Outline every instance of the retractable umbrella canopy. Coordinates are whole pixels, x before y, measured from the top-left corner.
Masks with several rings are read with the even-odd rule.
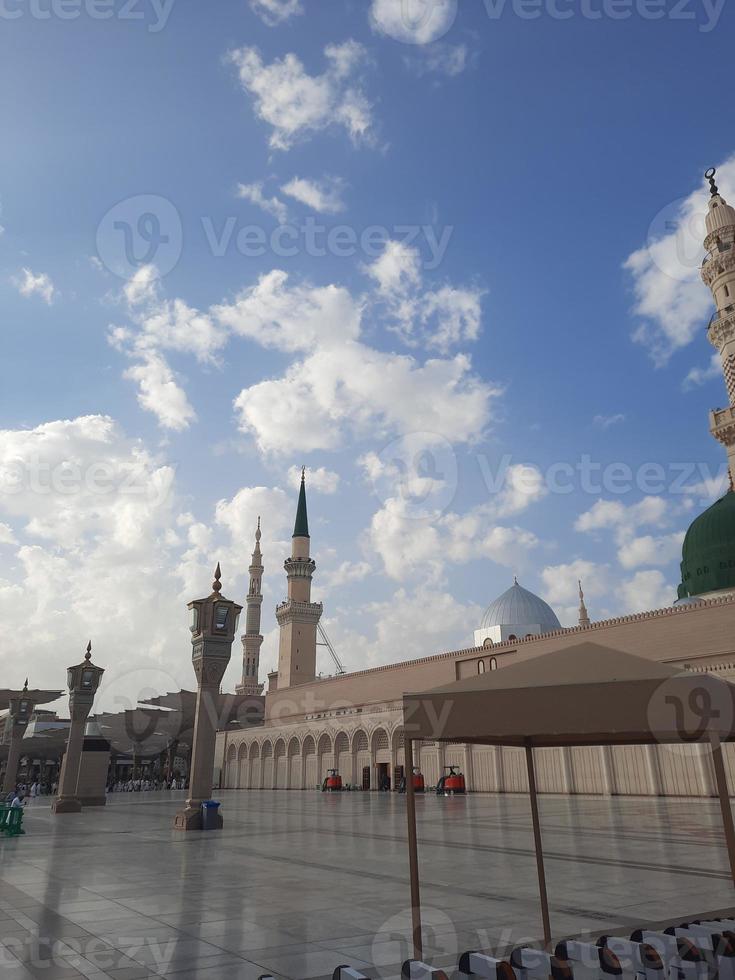
[[[680,742],[708,742],[711,748],[732,877],[735,885],[735,833],[721,743],[735,739],[735,685],[710,674],[679,668],[585,641],[560,650],[424,692],[404,695],[403,704],[407,772],[413,771],[413,741],[436,741],[513,746],[525,749],[544,937],[546,944],[552,942],[534,764],[534,747],[645,744]],[[418,855],[413,779],[407,779],[408,840],[415,957],[421,959],[422,949]]]
[[[710,674],[690,671],[591,643],[583,643],[424,692],[403,696],[406,738],[526,747],[629,744],[697,741],[716,733],[722,741],[735,739],[735,685]]]

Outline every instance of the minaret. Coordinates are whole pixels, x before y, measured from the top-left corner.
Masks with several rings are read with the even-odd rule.
[[[579,597],[580,601],[579,612],[579,618],[578,625],[581,627],[588,627],[591,625],[587,609],[584,600],[584,594],[581,581],[580,579],[578,583],[579,587]]]
[[[310,556],[310,541],[307,511],[305,481],[305,469],[303,469],[292,543],[292,556],[284,562],[288,585],[288,597],[276,610],[276,617],[280,630],[278,674],[278,689],[310,682],[316,679],[316,660],[317,626],[323,611],[322,603],[311,603],[311,583],[316,564]]]
[[[723,372],[729,398],[729,407],[711,412],[711,433],[727,450],[731,484],[735,478],[735,208],[727,204],[721,195],[715,182],[716,170],[710,169],[705,176],[709,182],[711,194],[706,222],[707,234],[704,244],[707,254],[702,269],[702,279],[712,292],[717,311],[710,322],[708,338],[720,354]]]
[[[260,695],[264,686],[258,683],[260,649],[263,642],[261,631],[262,584],[263,572],[262,555],[260,546],[261,534],[260,518],[259,516],[255,538],[255,546],[249,571],[250,576],[248,593],[246,601],[246,625],[245,634],[241,637],[243,648],[243,665],[242,682],[236,688],[236,694]]]

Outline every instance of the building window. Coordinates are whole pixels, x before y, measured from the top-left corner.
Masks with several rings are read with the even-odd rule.
[[[493,640],[489,637],[487,637],[483,642],[483,647],[485,648],[489,648],[493,646]]]
[[[484,674],[486,669],[485,663],[483,660],[479,660],[477,666],[478,675],[479,674]]]
[[[497,670],[498,666],[497,664],[497,660],[494,656],[490,660],[490,671]]]
[[[508,638],[509,643],[510,642],[517,642],[518,637],[514,634],[510,634]]]

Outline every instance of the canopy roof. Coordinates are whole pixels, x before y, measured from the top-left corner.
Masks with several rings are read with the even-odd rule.
[[[697,673],[586,642],[418,694],[404,695],[404,723],[406,738],[518,746],[641,744],[703,740],[716,732],[722,740],[735,740],[735,686],[710,674]]]
[[[4,710],[9,708],[11,698],[23,697],[29,701],[37,705],[52,702],[61,697],[63,692],[59,690],[46,690],[32,689],[30,690],[0,689],[0,710]]]

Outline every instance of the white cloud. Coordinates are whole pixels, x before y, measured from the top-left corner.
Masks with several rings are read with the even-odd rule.
[[[13,545],[17,543],[15,536],[11,527],[4,523],[0,522],[0,545]]]
[[[370,543],[382,560],[386,573],[396,580],[403,580],[408,576],[417,575],[428,580],[437,581],[443,575],[446,564],[461,564],[478,559],[489,560],[516,570],[526,564],[528,553],[541,543],[534,534],[521,528],[496,525],[488,507],[478,507],[463,514],[448,512],[427,520],[415,519],[410,502],[399,498],[389,498],[373,516],[369,533]]]
[[[190,404],[183,388],[178,384],[170,367],[162,355],[154,352],[148,352],[136,363],[125,371],[125,377],[136,382],[138,386],[138,400],[142,408],[153,413],[163,428],[179,431],[187,429],[196,418],[196,413]]]
[[[202,521],[185,512],[177,490],[174,466],[160,454],[151,452],[141,440],[129,438],[115,421],[101,415],[49,422],[28,430],[0,430],[0,532],[9,545],[22,534],[26,544],[6,553],[0,585],[0,613],[5,629],[14,636],[13,647],[0,649],[0,674],[11,684],[21,684],[27,672],[31,685],[65,688],[65,665],[81,658],[88,638],[92,638],[94,660],[106,669],[98,707],[119,709],[145,693],[194,688],[195,680],[189,657],[181,653],[189,648],[187,601],[209,593],[214,567],[221,560],[225,595],[242,603],[247,587],[247,572],[258,513],[263,515],[263,548],[269,573],[278,578],[278,599],[283,585],[281,560],[287,553],[295,503],[293,495],[277,488],[242,488]],[[240,662],[236,643],[225,688],[231,688],[240,673]]]
[[[671,507],[662,497],[648,497],[635,504],[627,507],[619,501],[598,501],[593,507],[578,518],[575,525],[577,531],[592,532],[604,529],[611,529],[617,548],[617,558],[623,568],[630,569],[646,565],[666,565],[679,558],[684,535],[680,531],[661,535],[637,534],[638,529],[647,526],[662,528],[671,520]]]
[[[445,352],[457,344],[476,340],[480,331],[482,315],[482,291],[458,288],[447,285],[431,291],[424,284],[418,250],[396,241],[389,241],[382,254],[365,270],[376,284],[379,295],[386,304],[392,323],[392,328],[406,344],[413,346],[423,344],[429,348]]]
[[[250,0],[251,9],[270,27],[275,27],[291,18],[304,12],[300,0]]]
[[[34,273],[28,268],[24,267],[18,276],[13,279],[14,284],[22,296],[29,298],[35,295],[40,296],[47,305],[51,305],[57,294],[56,290],[48,274],[44,273]]]
[[[418,3],[408,0],[372,0],[370,11],[370,21],[374,31],[408,44],[430,44],[446,34],[453,24],[457,14],[457,0],[433,0]]]
[[[671,606],[676,599],[677,594],[676,587],[666,582],[663,573],[657,570],[637,572],[632,579],[623,581],[620,586],[620,595],[623,608],[628,612],[632,613],[649,611]]]
[[[336,568],[324,570],[322,561],[320,567],[319,589],[322,594],[327,593],[355,582],[362,581],[372,572],[372,566],[367,562],[363,561],[353,562],[348,560],[340,563]]]
[[[307,481],[309,489],[327,495],[331,495],[337,492],[340,481],[339,474],[324,467],[315,468],[309,467],[307,471]],[[299,487],[301,480],[301,468],[297,466],[291,466],[287,475],[289,484],[295,488]]]
[[[362,301],[353,299],[346,289],[332,285],[325,287],[312,287],[307,284],[289,286],[287,272],[274,270],[259,279],[256,285],[241,292],[233,303],[213,307],[212,313],[216,320],[236,334],[256,341],[263,346],[291,352],[313,350],[316,346],[331,347],[359,337],[362,312]]]
[[[674,351],[689,344],[705,327],[713,305],[710,290],[701,282],[700,269],[704,255],[703,242],[706,234],[705,223],[708,193],[705,183],[701,181],[689,197],[663,210],[652,225],[648,243],[630,255],[623,266],[632,276],[635,299],[634,311],[643,321],[634,334],[635,339],[646,346],[657,364],[664,364]],[[722,193],[732,200],[735,193],[735,155],[718,168],[718,180]]]
[[[157,269],[152,263],[140,267],[125,284],[123,291],[125,299],[129,306],[133,307],[156,300],[158,296],[160,277]]]
[[[598,428],[607,429],[619,424],[620,424],[626,420],[626,416],[620,412],[616,414],[608,415],[596,415],[593,419],[593,425]]]
[[[288,217],[288,207],[276,196],[268,197],[264,193],[262,181],[250,184],[239,184],[237,190],[237,196],[241,199],[247,200],[275,218],[281,224],[287,223]]]
[[[723,372],[721,359],[719,354],[715,353],[711,358],[710,363],[705,367],[694,367],[690,369],[683,382],[682,389],[687,390],[704,385],[710,381],[723,378]]]
[[[343,200],[344,182],[341,178],[326,176],[319,180],[312,180],[296,177],[281,187],[281,192],[300,202],[318,213],[334,214],[345,210],[345,205]]]
[[[659,536],[647,535],[632,538],[624,542],[618,550],[618,559],[623,568],[630,569],[642,566],[652,566],[667,565],[671,562],[681,559],[681,550],[685,532],[677,532],[671,534]]]
[[[586,604],[592,622],[614,617],[672,606],[677,590],[666,582],[663,573],[657,570],[640,571],[628,579],[613,571],[609,565],[579,559],[568,563],[545,567],[540,575],[544,584],[543,595],[552,606],[563,623],[570,626],[577,624],[579,603],[578,592],[578,580],[582,581]]]
[[[598,500],[591,509],[578,517],[575,526],[576,530],[586,532],[604,529],[614,529],[624,534],[644,525],[662,525],[668,510],[668,503],[662,497],[650,496],[635,504],[627,506],[620,501]]]
[[[261,382],[243,390],[235,401],[242,431],[251,432],[263,453],[336,449],[342,442],[345,432],[399,434],[427,430],[456,442],[466,442],[480,436],[490,419],[490,402],[500,391],[472,374],[470,359],[461,354],[453,358],[428,360],[422,364],[410,357],[380,352],[354,340],[330,349],[320,349],[303,360],[292,364],[283,377]]]
[[[524,511],[531,505],[544,498],[549,493],[543,474],[536,466],[524,464],[515,464],[508,467],[505,474],[502,488],[492,502],[490,506],[491,512],[498,517],[512,516]]]
[[[324,50],[328,66],[321,75],[309,75],[300,59],[292,53],[267,65],[256,48],[246,47],[231,52],[228,59],[237,69],[242,89],[252,96],[256,116],[271,126],[270,146],[274,149],[287,150],[296,142],[333,126],[343,127],[355,143],[371,141],[373,125],[372,109],[357,77],[358,70],[366,60],[366,52],[362,45],[351,39],[339,45],[328,45]]]

